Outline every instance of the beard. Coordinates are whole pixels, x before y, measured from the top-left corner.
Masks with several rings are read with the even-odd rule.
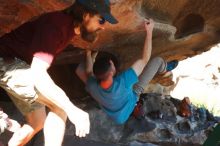
[[[97,35],[98,37],[97,32],[98,30],[94,32],[88,32],[85,26],[83,25],[82,24],[80,31],[81,29],[81,38],[86,41],[90,43],[92,43],[96,41],[97,39]]]

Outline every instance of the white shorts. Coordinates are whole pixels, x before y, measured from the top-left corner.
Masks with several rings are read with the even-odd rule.
[[[33,81],[34,77],[31,74],[30,65],[29,65],[25,62],[19,59],[15,58],[16,59],[5,60],[2,58],[0,58],[0,87],[2,87],[8,94],[16,106],[21,112],[24,115],[35,110],[43,107],[43,105],[37,102],[35,102],[36,98],[38,97],[37,92],[34,87]]]

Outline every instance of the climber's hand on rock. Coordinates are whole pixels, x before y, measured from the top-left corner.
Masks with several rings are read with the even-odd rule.
[[[152,32],[154,27],[154,23],[153,19],[145,19],[144,22],[146,31],[148,32]]]

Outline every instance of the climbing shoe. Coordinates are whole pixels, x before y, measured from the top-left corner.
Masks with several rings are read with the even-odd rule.
[[[143,106],[143,102],[142,98],[140,98],[135,107],[132,114],[134,118],[135,118],[139,120],[144,119],[145,114]]]
[[[173,60],[169,62],[167,62],[166,71],[168,71],[166,72],[171,71],[176,68],[178,64],[178,60]]]

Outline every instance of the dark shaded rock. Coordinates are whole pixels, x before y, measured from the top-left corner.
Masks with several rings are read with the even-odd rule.
[[[0,98],[1,96],[0,101],[11,101],[11,100],[8,96],[5,90],[1,88],[0,89]]]
[[[150,112],[146,115],[149,117],[154,120],[158,119],[162,119],[163,118],[163,114],[159,111],[154,111]]]
[[[158,137],[162,140],[168,140],[172,138],[173,138],[174,135],[167,129],[158,129],[158,133],[157,131],[158,135]]]
[[[153,115],[158,113],[159,119],[163,119],[167,121],[174,121],[175,123],[176,112],[177,112],[175,107],[171,101],[160,95],[156,94],[148,94],[150,93],[141,95],[141,99],[142,97],[144,100],[144,105],[143,105],[145,113],[148,115],[155,116]],[[156,116],[158,115],[154,115]]]
[[[156,128],[156,124],[153,123],[148,121],[147,119],[143,119],[139,120],[133,118],[129,118],[131,119],[126,123],[126,127],[124,128],[128,129],[127,128],[131,130],[133,132],[130,134],[134,134],[148,132],[152,131]]]
[[[133,142],[132,142],[125,146],[158,146],[158,145],[146,143],[143,143],[135,141]]]
[[[96,102],[89,97],[88,97],[81,101],[77,105],[85,109],[89,112],[91,123],[91,131],[89,135],[84,139],[80,140],[75,135],[75,130],[73,125],[67,120],[66,134],[68,141],[64,140],[65,145],[75,143],[80,144],[105,144],[108,146],[108,144],[119,145],[133,144],[129,142],[136,141],[141,141],[144,143],[139,143],[144,145],[150,143],[157,143],[160,145],[164,145],[160,143],[172,142],[172,145],[178,144],[179,145],[184,145],[184,143],[202,144],[202,143],[210,132],[210,128],[217,122],[215,121],[211,121],[203,123],[196,121],[192,123],[187,119],[175,116],[175,121],[168,120],[164,119],[153,119],[146,116],[143,120],[138,120],[131,117],[126,124],[122,125],[117,125],[110,119],[107,116],[98,106]],[[0,106],[7,112],[9,116],[23,123],[24,123],[24,120],[11,102],[0,102]],[[170,100],[158,94],[147,94],[145,97],[153,98],[150,100],[145,100],[151,102],[155,101],[162,102],[165,100]],[[36,145],[38,146],[43,145],[43,139],[42,133],[37,135],[28,145]],[[0,137],[0,141],[7,143],[12,133],[7,132],[2,136]],[[157,107],[157,109],[161,111],[161,109]],[[163,106],[160,107],[163,108]]]
[[[192,133],[192,129],[190,123],[187,121],[184,121],[177,123],[175,127],[178,133],[183,134],[188,133]]]
[[[142,146],[153,146],[153,144],[157,146],[178,146],[194,146],[201,145],[210,133],[212,128],[216,121],[208,121],[202,124],[199,120],[192,123],[187,119],[179,116],[175,116],[175,121],[168,120],[164,119],[153,119],[146,116],[143,120],[138,120],[132,117],[123,125],[118,125],[111,120],[97,105],[92,99],[88,97],[78,103],[81,103],[76,105],[81,107],[88,112],[90,116],[91,124],[90,134],[86,138],[80,139],[75,136],[75,131],[74,126],[68,120],[67,123],[64,144],[64,146],[72,145],[76,144],[78,146],[83,145],[88,146],[92,145],[115,146],[132,146],[136,144]],[[24,123],[24,119],[11,102],[0,102],[0,105],[9,116],[17,120],[21,123]],[[43,134],[39,132],[35,137],[27,146],[43,146]],[[153,100],[161,102],[165,100],[170,100],[158,94],[149,94],[145,97],[153,98],[150,100],[146,100],[152,102]],[[0,141],[6,144],[12,134],[7,132],[0,136]],[[160,109],[157,107],[158,110],[162,110]],[[160,107],[163,108],[163,106]]]
[[[88,140],[83,138],[79,139],[81,138],[74,138],[71,136],[65,136],[63,146],[120,146],[117,144],[110,144],[103,142],[105,141],[101,142],[99,142]]]
[[[179,26],[179,28],[177,28],[177,33],[176,31],[175,38],[178,39],[183,38],[191,34],[198,33],[203,31],[205,26],[205,22],[204,18],[200,15],[198,14],[194,14],[192,13],[188,15],[184,17],[184,18]]]

